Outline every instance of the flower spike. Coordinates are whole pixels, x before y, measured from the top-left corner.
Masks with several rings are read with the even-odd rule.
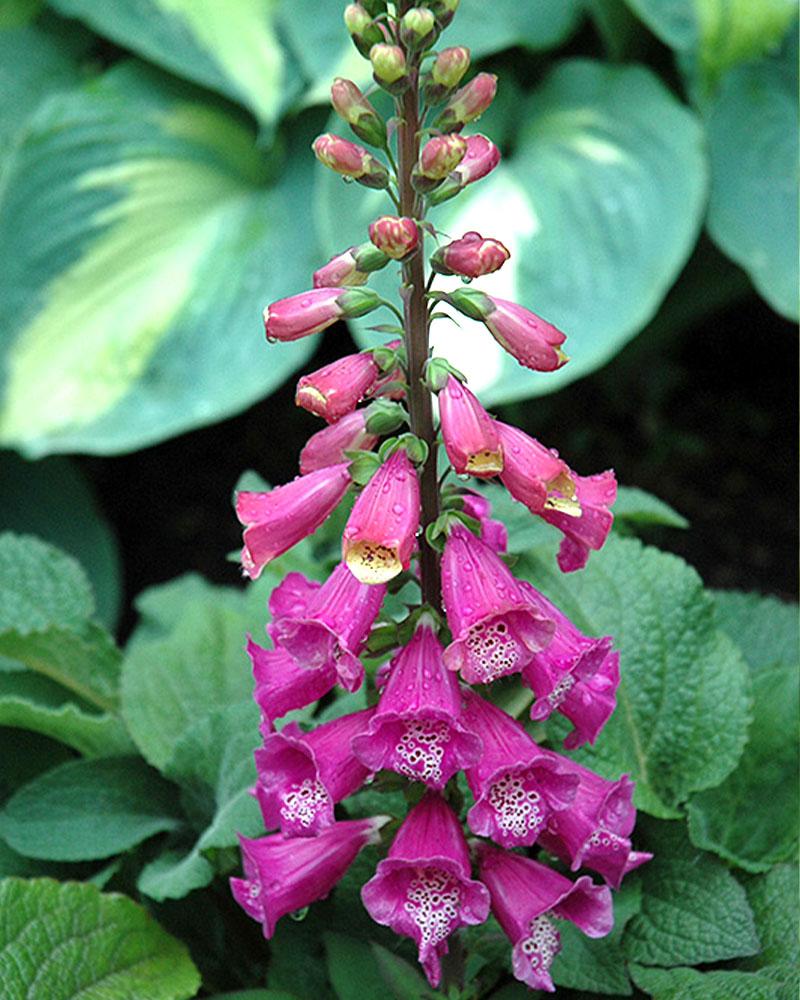
[[[334,664],[326,663],[318,670],[311,670],[299,665],[286,650],[279,648],[269,650],[257,645],[248,635],[246,650],[251,662],[255,684],[254,698],[261,711],[261,733],[266,738],[273,730],[275,720],[294,710],[303,708],[326,695],[337,683],[337,674]]]
[[[454,470],[459,474],[469,474],[483,479],[503,472],[503,451],[495,423],[468,388],[451,374],[438,396],[442,434],[446,451]]]

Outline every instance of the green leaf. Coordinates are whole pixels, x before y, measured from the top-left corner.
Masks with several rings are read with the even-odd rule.
[[[8,263],[0,275],[0,322],[4,331],[5,396],[0,404],[0,441],[34,457],[60,450],[110,454],[143,446],[240,410],[281,383],[312,351],[312,339],[266,347],[258,316],[268,302],[307,285],[315,263],[310,227],[297,224],[296,214],[310,182],[309,122],[293,127],[283,173],[276,155],[269,171],[251,128],[230,110],[138,63],[117,64],[90,88],[48,100],[31,121],[9,171],[0,206],[0,252]]]
[[[397,1000],[435,1000],[439,994],[428,987],[427,983],[419,970],[392,952],[378,944],[372,943],[371,948],[374,958],[392,996]]]
[[[621,679],[617,708],[593,748],[582,748],[575,757],[609,778],[628,772],[637,783],[636,799],[640,808],[663,818],[681,814],[675,810],[693,792],[718,785],[737,766],[746,738],[749,704],[748,668],[731,640],[716,628],[713,603],[696,572],[677,557],[642,545],[638,540],[611,536],[601,552],[593,553],[584,571],[564,576],[557,570],[551,545],[525,554],[515,568],[517,575],[529,578],[589,635],[612,635],[621,653]]]
[[[697,237],[705,201],[706,167],[699,124],[650,71],[641,67],[611,67],[584,60],[571,60],[558,66],[516,112],[523,127],[514,144],[514,153],[486,178],[432,214],[435,225],[454,237],[471,228],[500,239],[511,251],[511,260],[498,272],[481,280],[481,290],[522,303],[566,331],[570,363],[556,373],[532,373],[517,364],[477,321],[458,316],[459,327],[449,322],[433,323],[433,348],[467,375],[484,402],[503,402],[553,391],[604,364],[652,318],[689,255]],[[318,178],[318,226],[326,250],[332,253],[362,238],[368,222],[381,210],[381,195],[367,196],[343,186],[329,171]],[[378,342],[360,323],[352,324],[361,344]],[[379,274],[374,285],[388,295],[392,275]],[[444,278],[435,287],[455,288],[461,279]]]
[[[275,0],[238,0],[233,4],[221,4],[216,0],[117,0],[113,3],[99,5],[91,0],[51,0],[51,5],[63,15],[84,20],[96,32],[179,75],[210,88],[245,105],[264,123],[274,123],[296,89],[286,73],[285,59],[275,32]]]
[[[757,289],[772,307],[789,319],[798,319],[798,232],[795,224],[798,212],[797,47],[788,47],[784,55],[737,68],[725,77],[708,116],[708,137],[712,176],[708,230],[719,247],[747,272]]]
[[[644,964],[673,966],[706,963],[755,954],[759,949],[759,942],[750,908],[744,890],[719,860],[698,850],[687,840],[682,823],[651,823],[638,832],[646,834],[646,847],[656,855],[642,870],[642,902],[640,912],[631,919],[624,936],[625,952],[631,960]]]
[[[271,990],[291,992],[301,1000],[328,1000],[333,997],[326,972],[322,928],[313,907],[307,917],[299,920],[287,919],[280,920],[270,944],[270,961],[267,974],[267,985]]]
[[[689,527],[689,522],[665,502],[652,494],[635,487],[619,487],[617,497],[613,508],[615,523],[622,521],[637,526],[641,525],[648,526],[652,525],[685,529]]]
[[[758,594],[735,591],[714,591],[718,625],[733,638],[743,653],[753,672],[780,664],[795,664],[800,654],[800,622],[797,604],[784,602],[772,597],[764,597]]]
[[[757,930],[761,941],[761,950],[758,955],[742,963],[749,968],[758,969],[779,963],[786,963],[794,967],[796,974],[800,968],[800,946],[797,931],[800,920],[800,903],[797,892],[798,880],[798,865],[785,864],[777,866],[764,876],[747,880],[745,887],[754,916]]]
[[[16,27],[27,24],[36,17],[42,6],[43,0],[3,0],[0,10],[0,29],[5,30],[9,28]]]
[[[77,883],[61,884],[49,879],[24,880],[12,878],[0,882],[0,992],[5,1000],[129,1000],[135,996],[153,1000],[189,1000],[200,987],[200,977],[184,945],[165,933],[142,908],[120,894],[103,894],[93,885]]]
[[[324,940],[328,974],[338,1000],[386,1000],[387,984],[377,965],[376,960],[369,943],[343,934],[330,932],[324,935]]]
[[[634,982],[654,1000],[780,1000],[776,985],[763,975],[733,971],[721,971],[703,972],[690,968],[678,968],[668,969],[646,968],[634,965],[630,968]]]
[[[263,989],[255,989],[253,990],[237,991],[232,993],[216,994],[208,1000],[298,1000],[293,995],[283,991],[279,991]]]
[[[0,529],[35,535],[74,556],[85,569],[98,604],[97,616],[109,628],[113,628],[117,619],[121,597],[121,569],[119,552],[110,527],[98,508],[91,489],[76,464],[65,458],[51,458],[38,463],[27,462],[12,453],[0,454]]]
[[[12,848],[29,857],[55,861],[78,861],[107,858],[127,850],[154,834],[177,828],[180,824],[175,798],[175,789],[136,757],[109,757],[104,759],[71,761],[56,767],[25,785],[14,794],[0,813],[0,833]]]

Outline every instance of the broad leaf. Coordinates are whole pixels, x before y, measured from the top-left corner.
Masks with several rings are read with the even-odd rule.
[[[720,971],[704,972],[691,968],[675,968],[669,969],[647,968],[633,965],[631,970],[634,981],[653,1000],[780,1000],[777,985],[764,975],[734,971]]]
[[[738,963],[744,968],[757,970],[777,984],[779,991],[779,1000],[795,1000],[800,992],[800,947],[797,930],[800,923],[800,905],[797,892],[798,870],[796,865],[781,865],[774,868],[766,875],[748,880],[745,886],[761,942],[761,950],[757,955]]]
[[[481,324],[458,315],[458,328],[446,319],[433,323],[433,347],[466,374],[484,402],[508,401],[553,391],[604,364],[652,318],[694,246],[705,201],[706,169],[699,124],[650,71],[641,67],[608,67],[582,59],[562,63],[516,112],[522,125],[512,156],[487,178],[430,214],[436,226],[454,238],[471,229],[503,240],[512,257],[500,271],[479,281],[480,290],[522,303],[567,332],[566,349],[572,360],[557,373],[541,374],[525,370],[500,348]],[[371,197],[343,186],[328,170],[319,177],[318,216],[321,238],[330,254],[364,238],[369,220],[388,207],[381,193]],[[354,325],[360,343],[375,343],[369,319]],[[386,294],[394,277],[387,269],[373,283]],[[436,287],[457,287],[458,278],[437,280]]]
[[[296,223],[295,213],[308,183],[312,158],[303,124],[294,127],[287,171],[268,170],[252,129],[229,110],[137,63],[116,65],[91,88],[49,100],[34,117],[14,158],[0,204],[0,252],[8,263],[0,276],[0,318],[4,332],[5,395],[0,406],[0,441],[36,456],[55,451],[120,452],[153,442],[241,409],[279,384],[305,359],[313,345],[305,340],[267,352],[259,314],[269,301],[307,286],[314,265],[309,228]]]
[[[708,224],[710,234],[723,251],[746,270],[758,290],[775,310],[792,319],[798,319],[798,235],[796,221],[798,213],[797,48],[789,46],[781,58],[770,58],[732,71],[724,80],[709,113],[708,134],[712,179]]]
[[[324,935],[324,940],[328,974],[338,1000],[385,1000],[387,992],[387,984],[377,965],[375,958],[368,942],[340,933],[329,932]]]
[[[624,947],[629,958],[642,964],[674,966],[707,963],[758,953],[759,942],[750,908],[744,890],[719,860],[688,843],[681,823],[649,823],[640,833],[646,832],[646,847],[656,855],[642,870],[642,902],[640,912],[631,919],[624,936]]]
[[[621,521],[632,526],[661,526],[685,529],[689,527],[689,522],[680,514],[659,498],[637,487],[619,487],[617,497],[613,509],[616,526]]]
[[[96,3],[91,0],[51,0],[51,5],[65,16],[82,19],[100,34],[186,78],[215,90],[247,106],[262,122],[274,124],[297,85],[287,78],[285,58],[275,32],[275,0],[238,0],[233,4],[222,4],[217,0],[116,0],[112,3]]]
[[[736,767],[746,739],[749,703],[747,666],[731,640],[716,628],[713,603],[696,572],[675,556],[642,545],[635,539],[610,537],[602,551],[592,554],[585,571],[564,575],[557,570],[552,547],[546,546],[525,554],[515,568],[516,574],[530,578],[589,635],[612,635],[621,654],[621,677],[617,709],[592,748],[583,748],[575,754],[579,760],[610,778],[627,771],[637,783],[636,795],[640,808],[662,817],[681,815],[674,810],[694,792],[717,785]]]
[[[49,879],[24,880],[13,878],[0,882],[0,992],[5,1000],[129,1000],[133,997],[145,997],[149,1000],[189,1000],[200,986],[200,978],[184,945],[164,932],[143,909],[124,896],[102,894],[93,885],[77,883],[61,884]]]
[[[719,626],[734,638],[754,673],[766,668],[782,664],[795,664],[800,656],[800,621],[797,604],[784,602],[772,597],[764,597],[757,594],[734,591],[715,591],[714,596]]]
[[[180,821],[174,788],[136,757],[111,757],[103,759],[69,762],[56,767],[25,785],[11,797],[0,813],[0,834],[12,848],[29,857],[55,861],[82,861],[109,857],[127,850],[154,834],[179,827]]]

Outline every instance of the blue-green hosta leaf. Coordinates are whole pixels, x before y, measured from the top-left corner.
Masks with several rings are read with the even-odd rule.
[[[4,1000],[130,1000],[135,997],[150,1000],[189,1000],[200,987],[200,977],[184,945],[166,933],[144,909],[122,895],[101,893],[94,885],[74,882],[62,884],[51,879],[6,879],[0,882],[0,994]]]
[[[186,78],[215,90],[247,106],[264,123],[275,123],[297,84],[287,77],[284,55],[274,30],[276,0],[238,0],[234,3],[221,3],[217,0],[112,0],[99,4],[91,0],[51,0],[51,5],[65,16],[82,19],[100,34]]]
[[[706,188],[706,169],[698,122],[646,68],[607,67],[583,59],[561,64],[519,110],[520,131],[514,153],[493,174],[432,213],[432,222],[454,238],[471,229],[501,239],[511,252],[511,259],[500,271],[475,283],[481,290],[522,303],[567,332],[566,350],[573,360],[556,374],[533,373],[521,367],[495,343],[482,325],[459,315],[457,327],[444,319],[433,324],[433,347],[466,374],[485,402],[505,401],[550,392],[604,364],[650,320],[692,249],[700,223]],[[369,219],[386,210],[379,194],[370,198],[344,187],[327,171],[318,179],[318,217],[322,241],[329,253],[364,239]],[[355,325],[360,342],[376,342],[367,319]],[[374,283],[386,293],[394,276],[386,269]],[[456,287],[459,279],[441,279],[435,287]]]
[[[34,455],[69,450],[111,453],[141,446],[239,410],[280,383],[307,355],[312,345],[304,340],[271,353],[264,347],[259,311],[271,300],[307,286],[313,265],[309,227],[295,224],[311,164],[302,127],[292,137],[303,151],[284,174],[271,183],[252,131],[230,112],[140,64],[130,63],[115,67],[92,88],[48,101],[32,122],[14,158],[0,204],[0,251],[7,262],[0,276],[0,317],[4,338],[0,441]]]
[[[797,100],[798,78],[796,47],[788,46],[781,58],[766,58],[754,64],[737,68],[727,75],[709,112],[708,134],[712,179],[708,224],[710,234],[723,251],[746,270],[761,295],[780,313],[795,320],[798,316],[798,184],[799,176],[798,159]]]

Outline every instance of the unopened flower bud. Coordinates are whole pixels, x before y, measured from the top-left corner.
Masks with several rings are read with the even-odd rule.
[[[412,173],[412,183],[418,192],[426,193],[434,188],[456,168],[467,152],[467,141],[455,132],[430,139],[422,149],[419,160]]]
[[[457,274],[470,279],[492,273],[500,268],[510,256],[509,252],[502,243],[494,239],[486,239],[476,232],[468,232],[460,239],[438,249],[431,258],[430,262],[433,270],[440,274],[451,275]]]
[[[494,74],[480,73],[453,95],[435,122],[434,127],[442,131],[459,131],[464,125],[477,119],[491,105],[496,93],[497,79]]]
[[[424,381],[429,390],[437,393],[445,387],[451,375],[451,367],[445,359],[441,358],[433,357],[426,362],[424,370]]]
[[[313,273],[313,288],[361,286],[368,281],[368,274],[358,268],[354,253],[355,248],[351,248],[331,258],[325,265]]]
[[[371,434],[380,436],[392,433],[407,423],[408,415],[405,409],[401,404],[387,400],[379,399],[370,404],[365,411],[365,428]]]
[[[371,242],[366,242],[353,249],[354,258],[359,271],[370,273],[380,270],[388,264],[389,258],[375,247]]]
[[[458,8],[460,0],[434,0],[431,6],[435,15],[440,28],[444,28],[448,26],[453,19]]]
[[[361,146],[330,133],[326,133],[316,138],[311,147],[319,161],[342,176],[349,177],[368,187],[382,189],[389,186],[389,173],[381,163]]]
[[[373,69],[373,75],[375,80],[381,87],[394,94],[402,92],[407,85],[405,56],[402,49],[398,46],[382,43],[373,45],[370,51],[369,56]]]
[[[386,124],[355,83],[345,78],[337,77],[331,88],[331,98],[334,109],[350,126],[355,134],[364,141],[374,146],[386,147]]]
[[[445,99],[460,83],[470,65],[470,49],[463,46],[445,48],[439,53],[430,70],[423,79],[423,96],[428,104],[435,104]]]
[[[489,139],[482,135],[478,134],[467,137],[467,150],[463,158],[451,173],[429,196],[431,205],[437,205],[456,195],[466,186],[484,177],[496,167],[500,160],[500,151]]]
[[[356,47],[362,56],[369,59],[369,52],[373,45],[383,41],[384,37],[380,27],[373,20],[366,8],[361,3],[351,3],[344,10],[344,22]]]
[[[342,311],[343,318],[358,318],[370,312],[379,306],[382,301],[380,296],[374,290],[363,288],[350,288],[340,295],[337,301]]]
[[[421,7],[415,7],[407,11],[403,16],[400,22],[400,39],[409,50],[413,51],[426,48],[434,42],[436,37],[436,21],[433,13],[428,9]]]
[[[389,257],[396,260],[406,259],[417,247],[419,240],[419,230],[414,220],[407,217],[383,216],[370,224],[369,231],[370,239],[377,248]]]

